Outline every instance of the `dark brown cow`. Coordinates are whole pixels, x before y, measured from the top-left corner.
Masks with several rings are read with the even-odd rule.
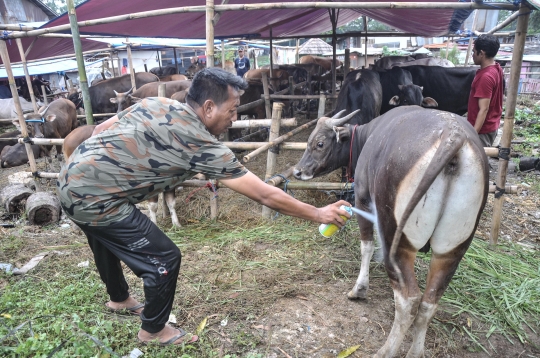
[[[157,82],[149,83],[141,87],[132,93],[131,90],[122,94],[115,91],[116,97],[110,99],[111,102],[117,104],[117,113],[121,112],[124,109],[129,107],[135,103],[139,102],[141,99],[149,97],[158,97],[158,89],[161,84],[165,84],[166,88],[166,97],[168,98],[177,92],[189,89],[191,85],[191,80],[183,80],[181,81],[171,81],[163,83]]]
[[[30,136],[36,138],[59,139],[64,138],[74,129],[78,126],[77,113],[74,103],[64,98],[61,98],[54,101],[47,107],[43,107],[36,113],[24,114]],[[62,153],[62,145],[56,145],[57,157]],[[48,152],[52,146],[45,146],[43,151]],[[19,128],[19,121],[16,120],[12,122]]]
[[[16,131],[12,131],[4,133],[0,135],[0,138],[5,139],[9,138],[13,138],[15,139],[5,140],[0,140],[0,153],[5,146],[12,146],[18,143],[18,137],[19,137],[21,133],[19,130],[14,130]]]
[[[446,112],[414,106],[403,106],[392,110],[363,126],[346,125],[348,118],[321,118],[308,140],[306,151],[294,171],[295,178],[305,180],[328,173],[342,166],[347,166],[354,173],[355,211],[360,228],[362,259],[360,274],[354,287],[348,294],[349,299],[366,299],[369,285],[369,262],[374,251],[373,238],[374,223],[377,228],[384,256],[384,264],[394,290],[395,312],[394,324],[385,344],[377,353],[375,357],[393,357],[399,352],[401,343],[408,332],[413,334],[413,343],[406,357],[423,357],[426,330],[437,309],[438,302],[449,283],[472,240],[487,198],[489,173],[487,157],[477,134],[465,118]],[[417,251],[430,247],[432,252],[430,266],[423,295],[418,286],[414,268]]]
[[[5,146],[2,150],[0,156],[1,157],[0,162],[2,168],[9,168],[22,165],[28,163],[28,158],[26,150],[25,145],[20,143],[17,143],[12,146]],[[43,153],[40,145],[31,145],[32,150],[34,158],[39,158]]]
[[[63,152],[66,162],[68,159],[78,146],[82,144],[86,140],[91,137],[96,126],[97,125],[88,125],[77,128],[73,131],[65,138]],[[173,226],[181,227],[178,219],[175,208],[176,203],[175,190],[174,188],[164,192],[164,200],[170,212]],[[159,196],[157,195],[147,200],[149,203],[149,214],[151,221],[157,224],[157,213]]]
[[[192,64],[186,69],[186,73],[190,79],[191,78],[197,73],[206,67],[206,63],[201,62],[197,57],[193,57],[195,58],[192,58]],[[234,66],[234,62],[229,60],[226,60],[223,69],[226,71],[236,75],[236,70]],[[213,66],[217,68],[222,68],[222,64],[221,63],[217,63]]]
[[[174,75],[170,75],[164,76],[159,78],[160,82],[178,81],[187,80],[188,80],[188,77],[184,75],[180,74],[172,74]]]
[[[321,66],[324,70],[325,71],[331,71],[332,67],[332,59],[330,58],[315,56],[310,55],[306,55],[306,56],[301,57],[299,61],[300,64],[316,64]],[[336,59],[335,66],[336,68],[342,65],[342,63],[340,60]]]

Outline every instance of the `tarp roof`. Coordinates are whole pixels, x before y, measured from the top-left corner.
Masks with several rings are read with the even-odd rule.
[[[328,9],[271,9],[267,10],[233,11],[223,12],[215,27],[214,38],[249,37],[270,37],[270,28],[274,38],[321,34],[332,29]],[[470,10],[434,9],[339,9],[337,26],[341,26],[364,15],[387,24],[403,31],[415,33],[421,36],[440,36],[455,32],[469,15]],[[80,28],[81,34],[87,34],[135,37],[164,37],[190,39],[205,39],[206,34],[205,12],[186,12],[156,17],[137,18],[120,22],[90,26]],[[83,21],[145,11],[188,6],[205,6],[205,0],[132,0],[128,1],[108,0],[87,0],[76,8],[78,22]],[[61,46],[72,46],[71,39],[60,39],[40,38],[28,56],[29,59],[41,58],[73,52],[72,47],[67,51]],[[278,1],[260,0],[229,0],[228,5],[239,4],[278,3]],[[66,13],[44,25],[45,28],[70,23]],[[102,43],[83,43],[83,50],[101,48]],[[12,61],[19,61],[18,51],[9,50]],[[416,2],[445,2],[445,0],[419,0]],[[25,49],[33,39],[24,39]],[[57,40],[56,46],[51,46],[53,40]],[[299,0],[289,0],[288,2],[299,2]],[[378,0],[366,0],[374,2]],[[313,2],[317,0],[306,0]]]

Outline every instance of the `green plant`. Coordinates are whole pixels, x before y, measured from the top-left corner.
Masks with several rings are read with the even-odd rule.
[[[448,52],[448,56],[447,54],[447,50],[443,48],[443,49],[440,50],[440,58],[447,59],[455,65],[459,65],[460,63],[459,58],[460,52],[457,46],[453,46]]]

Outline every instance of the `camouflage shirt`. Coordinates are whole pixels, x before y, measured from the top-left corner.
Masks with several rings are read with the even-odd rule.
[[[246,174],[247,170],[227,147],[210,134],[191,108],[184,104],[166,98],[148,98],[118,114],[119,120],[106,130],[82,143],[73,153],[60,170],[57,189],[61,203],[67,215],[77,223],[90,225],[105,226],[126,218],[133,211],[133,205],[176,186],[198,173],[203,173],[208,178],[237,178]]]

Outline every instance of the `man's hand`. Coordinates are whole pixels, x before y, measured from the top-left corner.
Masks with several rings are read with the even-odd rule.
[[[347,202],[341,199],[340,201],[318,209],[319,215],[318,222],[326,224],[335,224],[340,228],[345,225],[346,221],[340,216],[343,216],[349,219],[352,217],[347,211],[340,209],[340,206],[344,205],[350,207],[351,205]]]

